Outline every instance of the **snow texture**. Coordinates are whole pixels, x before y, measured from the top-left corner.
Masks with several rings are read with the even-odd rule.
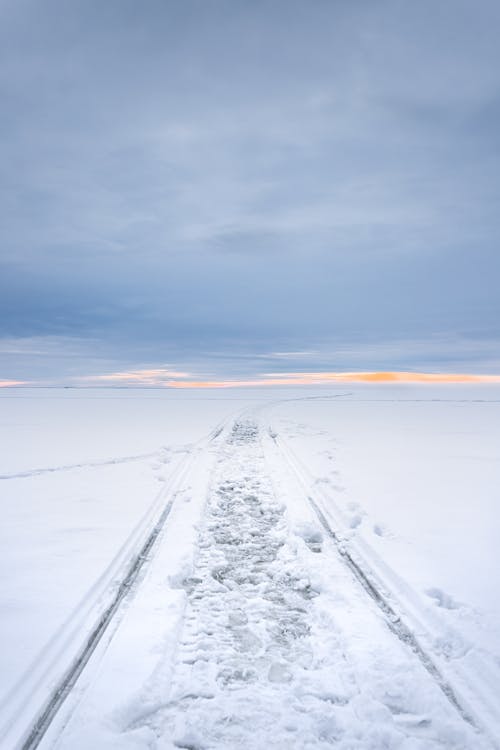
[[[494,747],[500,727],[496,698],[499,688],[499,619],[490,599],[495,581],[473,581],[481,572],[478,532],[488,564],[497,560],[498,550],[488,543],[493,484],[497,481],[498,393],[491,389],[430,393],[429,389],[358,389],[352,393],[247,392],[237,399],[222,395],[171,402],[172,414],[188,414],[175,442],[175,418],[159,442],[160,427],[145,395],[146,412],[139,434],[132,431],[140,397],[119,398],[127,415],[120,417],[115,455],[86,439],[81,431],[76,447],[56,451],[57,437],[37,455],[1,466],[4,516],[2,658],[2,748],[18,747],[37,711],[85,641],[87,631],[114,592],[127,564],[168,500],[173,509],[140,577],[40,744],[42,749],[134,748],[210,750],[217,748],[378,748],[478,750]],[[386,612],[345,562],[348,554],[390,607]],[[93,418],[114,413],[113,395],[101,394]],[[419,655],[398,631],[398,617],[422,648]],[[454,481],[452,498],[444,490],[455,471],[465,483],[462,494]],[[64,394],[62,424],[76,405]],[[473,479],[481,489],[471,505],[467,492]],[[465,548],[470,570],[464,581],[460,569]],[[431,546],[435,525],[441,521],[439,546]],[[25,401],[8,403],[13,418],[19,405],[27,416]],[[472,514],[473,535],[461,524]],[[101,433],[111,439],[114,429],[107,423]]]

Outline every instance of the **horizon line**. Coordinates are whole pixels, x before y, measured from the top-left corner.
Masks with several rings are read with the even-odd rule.
[[[94,385],[86,385],[78,384],[79,378],[74,378],[72,383],[42,383],[38,381],[0,380],[0,388],[59,387],[74,388],[99,387],[99,382],[105,381],[110,388],[114,379],[123,388],[136,388],[147,387],[181,389],[201,389],[208,388],[223,389],[227,388],[295,385],[326,385],[334,383],[354,383],[377,384],[403,383],[412,384],[459,384],[500,383],[500,374],[449,373],[398,371],[298,372],[282,373],[267,373],[253,379],[198,380],[189,378],[189,373],[176,373],[172,380],[172,371],[165,369],[162,380],[162,369],[152,370],[139,370],[100,375],[88,376],[80,379],[87,382],[94,381]]]

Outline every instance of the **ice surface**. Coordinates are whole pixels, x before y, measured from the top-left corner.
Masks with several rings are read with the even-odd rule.
[[[460,725],[420,672],[379,631],[380,617],[350,589],[349,576],[335,564],[330,541],[311,512],[304,512],[304,487],[321,500],[344,543],[358,551],[406,609],[436,659],[478,679],[486,707],[500,689],[495,666],[500,664],[500,616],[498,610],[498,487],[500,483],[500,390],[492,387],[371,387],[338,391],[277,389],[185,394],[157,391],[10,390],[0,394],[2,535],[0,685],[3,721],[24,703],[48,693],[124,569],[170,486],[171,478],[199,440],[225,419],[247,412],[246,425],[219,454],[214,448],[193,463],[172,517],[173,524],[138,597],[104,654],[102,678],[89,680],[82,705],[66,735],[60,737],[61,747],[169,747],[167,735],[181,747],[218,747],[215,720],[230,709],[239,718],[219,746],[229,746],[235,736],[242,747],[260,747],[240,731],[243,715],[268,747],[286,747],[312,736],[310,746],[456,748],[483,747]],[[304,483],[290,486],[272,451],[280,444],[294,457]],[[262,724],[247,710],[245,701],[261,706]],[[202,734],[183,722],[182,716],[194,716]],[[260,439],[267,443],[265,464],[259,451]],[[422,686],[408,702],[414,679]],[[272,745],[267,722],[277,726]],[[203,508],[208,485],[211,489],[206,513]]]

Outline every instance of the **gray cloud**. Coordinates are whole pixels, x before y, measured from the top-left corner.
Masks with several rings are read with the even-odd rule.
[[[497,42],[500,8],[494,1],[403,4],[395,2],[200,2],[81,2],[10,0],[0,7],[1,183],[0,335],[6,338],[56,337],[61,343],[57,373],[116,363],[192,362],[206,371],[241,367],[239,356],[268,351],[362,351],[369,367],[378,342],[399,341],[400,362],[415,362],[412,341],[429,341],[429,354],[419,347],[421,361],[432,361],[434,337],[500,341],[499,271],[500,62]],[[49,374],[50,364],[32,357],[9,361],[9,377]],[[79,357],[63,355],[68,336],[82,341]],[[478,364],[478,351],[465,345],[463,360]],[[325,358],[310,356],[312,369]]]

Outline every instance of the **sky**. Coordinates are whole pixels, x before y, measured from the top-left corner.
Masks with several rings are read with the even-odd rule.
[[[145,371],[150,382],[254,379],[287,373],[383,370],[500,373],[500,6],[497,0],[301,0],[70,0],[1,0],[0,5],[0,380],[54,384],[137,383]]]

